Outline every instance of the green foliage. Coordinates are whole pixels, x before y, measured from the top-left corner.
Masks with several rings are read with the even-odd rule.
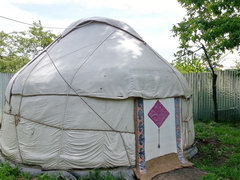
[[[14,178],[19,176],[20,174],[19,169],[17,168],[11,168],[9,164],[1,164],[0,169],[0,179],[7,179],[11,180],[9,179],[14,179]]]
[[[40,21],[37,23],[33,22],[33,27],[31,27],[26,31],[18,32],[6,33],[2,31],[0,33],[0,72],[8,72],[13,73],[17,71],[23,66],[31,59],[38,54],[38,52],[42,50],[46,47],[55,39],[56,39],[56,35],[52,33],[49,31],[44,31]]]
[[[181,61],[177,60],[173,62],[173,66],[178,69],[181,73],[186,74],[184,73],[197,72],[206,72],[206,66],[203,61],[197,58],[192,57],[194,58],[190,59],[182,58],[185,59]]]
[[[221,178],[216,175],[212,173],[209,173],[209,174],[201,178],[201,180],[223,180],[223,178]]]
[[[40,175],[35,179],[38,180],[59,180],[64,178],[53,177],[55,176],[50,176],[49,174],[45,173],[41,175]]]
[[[30,176],[29,175],[25,173],[21,173],[18,167],[12,167],[7,163],[3,163],[5,164],[0,164],[0,179],[3,180],[16,180],[14,179],[29,180],[30,178]]]
[[[60,180],[64,179],[59,175],[60,176],[53,176],[46,173],[40,175],[36,177],[32,177],[32,176],[26,173],[22,173],[18,167],[12,167],[7,163],[2,163],[4,164],[0,164],[0,180],[17,180],[15,179],[24,180]],[[115,177],[109,172],[108,171],[103,173],[98,169],[90,171],[89,175],[82,177],[79,178],[79,180],[122,180],[124,179],[120,173],[118,176],[119,177]]]
[[[174,25],[172,31],[174,32],[174,36],[178,37],[180,43],[178,52],[175,55],[178,61],[184,61],[187,59],[193,59],[190,57],[194,54],[198,59],[206,60],[204,61],[210,60],[209,61],[213,67],[218,67],[218,61],[220,56],[224,54],[227,50],[231,51],[234,49],[238,49],[240,44],[240,15],[239,17],[240,9],[240,0],[179,0],[177,1],[187,10],[187,14],[181,22],[176,25]],[[207,50],[204,52],[203,46]]]
[[[196,139],[199,152],[197,156],[193,160],[195,166],[210,173],[206,176],[201,179],[203,180],[218,180],[227,179],[236,180],[240,180],[240,132],[239,125],[235,124],[209,123],[201,123],[199,122],[195,124],[196,134]]]

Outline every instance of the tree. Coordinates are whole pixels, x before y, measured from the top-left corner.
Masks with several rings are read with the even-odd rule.
[[[26,31],[18,32],[6,33],[2,31],[0,33],[0,72],[7,72],[12,73],[17,71],[23,66],[31,59],[38,54],[38,52],[42,50],[52,42],[57,36],[49,31],[44,31],[40,21],[38,23],[34,22],[32,27],[31,27]]]
[[[198,57],[193,56],[190,60],[190,58],[182,57],[181,60],[177,59],[173,61],[172,65],[176,68],[182,73],[184,74],[192,72],[206,72],[206,65],[202,60],[197,58]]]
[[[173,26],[174,36],[179,38],[179,48],[175,56],[179,59],[185,60],[194,54],[197,58],[201,59],[206,62],[211,73],[212,77],[213,100],[214,104],[214,118],[216,122],[218,121],[217,98],[217,89],[216,85],[217,79],[217,75],[215,72],[215,68],[218,67],[218,63],[219,57],[225,53],[226,51],[239,50],[240,38],[240,0],[178,0],[182,7],[186,9],[187,13],[183,20],[178,24]]]

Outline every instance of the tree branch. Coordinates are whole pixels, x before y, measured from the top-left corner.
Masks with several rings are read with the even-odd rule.
[[[207,62],[211,70],[213,75],[215,74],[215,71],[213,67],[209,57],[206,49],[204,45],[205,44],[203,44],[200,42],[202,46],[201,48],[203,49]]]

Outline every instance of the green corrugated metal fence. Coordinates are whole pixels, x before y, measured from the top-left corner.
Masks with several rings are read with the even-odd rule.
[[[234,70],[228,71],[218,71],[217,73],[218,77],[217,82],[217,91],[218,107],[219,117],[220,121],[240,121],[240,76],[238,71]],[[190,73],[184,75],[187,80],[193,91],[193,109],[194,119],[202,121],[207,120],[213,120],[213,112],[212,89],[212,81],[210,73]]]

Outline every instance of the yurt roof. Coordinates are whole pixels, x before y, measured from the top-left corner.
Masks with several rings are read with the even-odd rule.
[[[55,42],[51,45],[41,54],[24,67],[11,81],[8,86],[6,94],[9,101],[10,95],[16,94],[26,96],[32,96],[52,94],[58,95],[73,95],[114,99],[125,99],[129,97],[140,97],[148,99],[174,97],[181,97],[179,96],[189,97],[191,92],[185,79],[181,74],[147,44],[142,39],[130,26],[122,22],[111,19],[95,17],[79,20],[70,25]]]
[[[69,25],[61,35],[61,36],[65,36],[66,35],[75,29],[76,29],[83,26],[93,23],[103,23],[110,26],[117,28],[130,34],[136,38],[143,41],[142,39],[136,31],[127,24],[123,22],[116,20],[108,18],[98,17],[90,17],[92,18],[87,18],[81,19],[72,23],[73,24]]]

